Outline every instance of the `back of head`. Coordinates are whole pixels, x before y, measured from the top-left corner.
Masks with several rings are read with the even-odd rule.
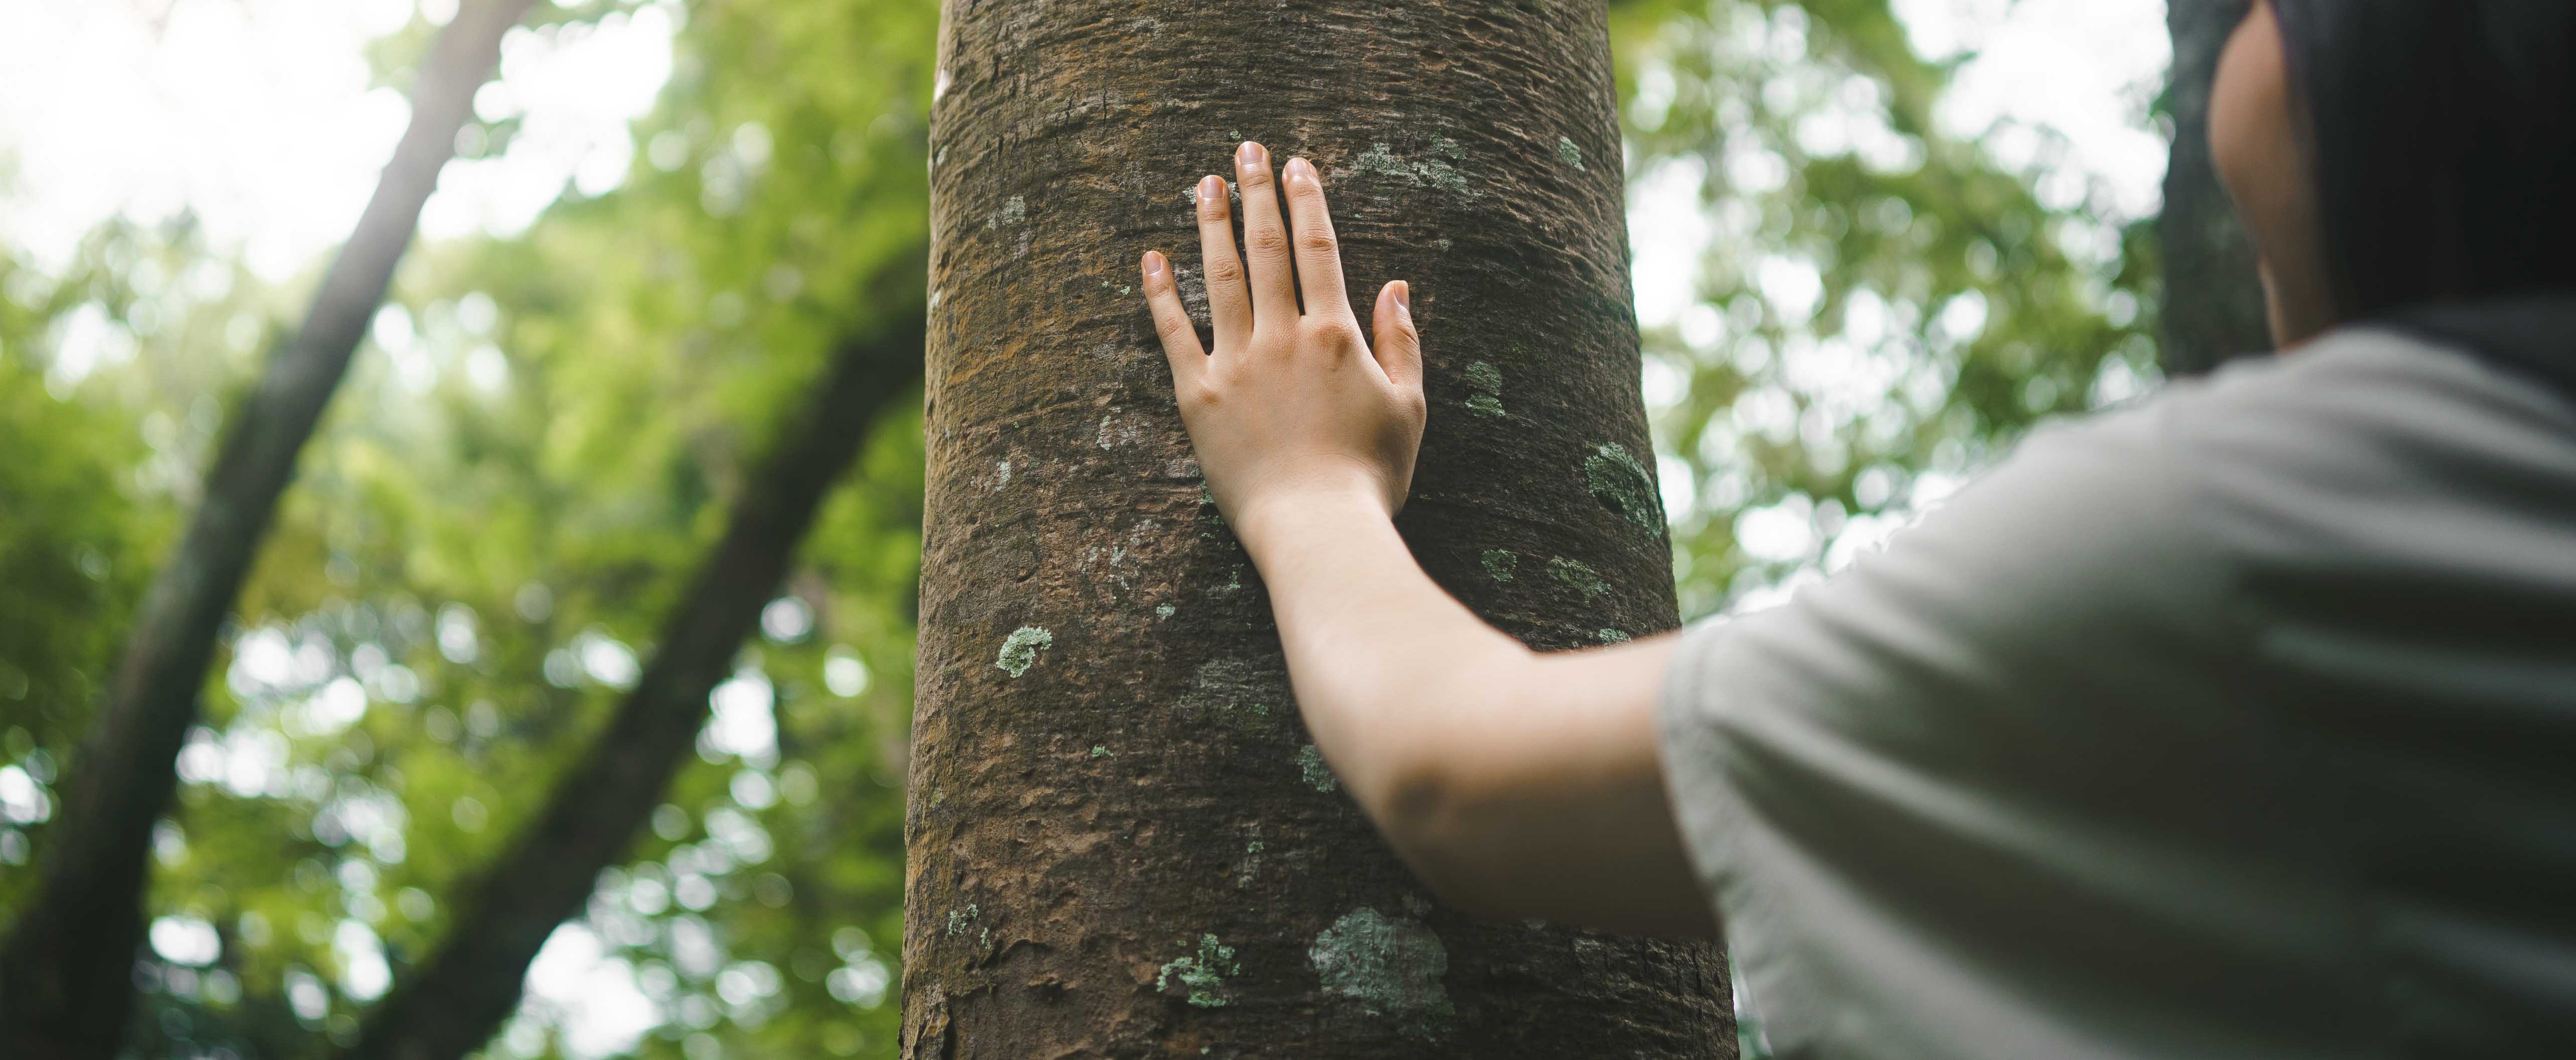
[[[2353,322],[2396,317],[2422,307],[2576,294],[2576,69],[2576,0],[2274,0],[2313,142],[2309,144],[2340,317]]]

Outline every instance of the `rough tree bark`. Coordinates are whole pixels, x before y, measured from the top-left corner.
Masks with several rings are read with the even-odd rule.
[[[2213,167],[2207,136],[2211,92],[2222,48],[2250,9],[2251,0],[2170,0],[2168,18],[2174,53],[2166,105],[2174,123],[2174,139],[2158,231],[2164,260],[2163,361],[2168,372],[2177,375],[2205,373],[2229,358],[2268,351],[2272,346],[2253,250]]]
[[[0,947],[0,1020],[18,1057],[70,1059],[107,1056],[122,1038],[131,992],[130,971],[140,941],[150,833],[175,789],[174,759],[194,718],[215,643],[298,457],[380,303],[479,89],[497,64],[500,39],[531,6],[531,0],[484,0],[466,3],[439,36],[413,90],[411,120],[355,228],[322,280],[300,329],[272,354],[257,384],[234,412],[183,541],[155,578],[94,725],[67,778],[43,882]]]
[[[1676,625],[1670,562],[1642,408],[1605,13],[1601,0],[1156,4],[1133,0],[947,0],[933,113],[933,290],[927,386],[929,469],[909,840],[903,1055],[913,1058],[1236,1057],[1722,1057],[1735,1052],[1724,965],[1715,948],[1480,920],[1441,906],[1392,858],[1316,756],[1297,720],[1262,586],[1202,490],[1143,303],[1131,288],[1142,250],[1167,249],[1204,327],[1190,189],[1247,137],[1314,160],[1328,183],[1358,306],[1387,278],[1409,278],[1425,336],[1432,418],[1402,529],[1431,576],[1482,614],[1536,647],[1568,650]]]
[[[796,422],[736,501],[727,528],[668,617],[650,664],[581,762],[565,775],[534,822],[469,888],[439,949],[367,1016],[359,1038],[340,1055],[348,1060],[454,1060],[483,1045],[517,1006],[529,963],[558,924],[582,908],[600,872],[623,855],[692,748],[708,716],[710,692],[730,673],[734,658],[778,587],[830,488],[852,463],[874,423],[919,380],[924,322],[917,308],[879,333],[845,346]],[[881,304],[920,305],[917,255],[901,292]]]

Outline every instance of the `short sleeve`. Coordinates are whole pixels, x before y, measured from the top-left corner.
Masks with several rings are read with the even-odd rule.
[[[1665,777],[1696,872],[1719,912],[1752,1012],[1781,1057],[2105,1056],[2103,1030],[2131,1017],[2119,993],[2143,976],[2190,977],[2234,919],[2260,903],[2235,903],[2239,847],[2264,842],[2271,823],[2246,812],[2247,717],[2236,709],[2225,573],[2198,544],[2157,403],[2034,433],[2001,465],[1849,568],[1767,610],[1711,621],[1686,631],[1659,707]],[[2137,1031],[2167,1047],[2187,1044],[2188,1029]]]

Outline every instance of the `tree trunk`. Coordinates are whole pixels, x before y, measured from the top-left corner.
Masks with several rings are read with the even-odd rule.
[[[927,391],[929,458],[909,842],[903,1055],[913,1058],[1234,1057],[1732,1057],[1725,966],[1713,947],[1480,920],[1437,904],[1390,854],[1317,757],[1297,718],[1263,587],[1203,491],[1135,277],[1142,250],[1167,249],[1204,326],[1190,189],[1247,138],[1312,159],[1326,178],[1359,306],[1388,278],[1409,278],[1427,344],[1430,426],[1401,528],[1431,577],[1501,627],[1538,648],[1569,649],[1673,628],[1677,610],[1640,389],[1608,41],[1602,2],[1292,0],[1176,7],[1122,0],[947,0],[933,113],[932,304]]]
[[[878,335],[846,346],[792,428],[735,504],[725,532],[668,618],[649,666],[583,760],[564,776],[530,828],[473,884],[437,952],[369,1014],[359,1039],[341,1055],[350,1060],[454,1060],[482,1046],[516,1007],[529,964],[554,928],[583,907],[601,871],[621,858],[689,753],[708,715],[710,698],[783,578],[828,491],[853,461],[873,424],[919,378],[924,323],[916,311]],[[880,300],[888,305],[920,304],[916,273],[899,296]]]
[[[501,36],[531,7],[531,0],[484,0],[465,4],[438,38],[413,91],[411,120],[349,240],[327,271],[299,331],[272,354],[257,385],[235,410],[185,537],[150,589],[96,721],[67,779],[43,882],[0,948],[0,1020],[18,1057],[71,1059],[107,1056],[122,1038],[131,989],[130,971],[140,942],[150,834],[175,789],[174,759],[198,710],[198,697],[220,632],[297,459],[383,297],[480,87],[496,66]]]
[[[2250,8],[2251,0],[2170,0],[2168,21],[2174,51],[2166,105],[2175,127],[2163,212],[2157,226],[2164,259],[2163,360],[2168,373],[2183,375],[2208,371],[2230,358],[2272,350],[2265,305],[2251,245],[2214,170],[2207,137],[2212,84],[2225,45]]]

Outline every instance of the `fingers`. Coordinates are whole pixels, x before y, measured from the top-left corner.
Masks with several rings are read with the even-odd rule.
[[[1214,340],[1219,349],[1235,349],[1249,333],[1253,322],[1252,304],[1245,283],[1245,272],[1237,252],[1228,203],[1227,184],[1221,177],[1210,175],[1203,178],[1197,189],[1196,215],[1200,232],[1204,275],[1209,303]]]
[[[1409,312],[1409,282],[1395,281],[1385,285],[1378,296],[1373,317],[1373,355],[1390,380],[1402,387],[1418,390],[1422,384],[1422,357],[1419,336]]]
[[[1285,188],[1294,233],[1293,240],[1299,287],[1308,314],[1348,313],[1348,305],[1337,241],[1318,173],[1305,158],[1293,158],[1286,167]]]
[[[1236,160],[1244,225],[1245,259],[1254,312],[1259,315],[1283,314],[1292,319],[1297,315],[1289,238],[1278,201],[1276,182],[1265,147],[1247,140],[1239,147]]]
[[[1168,260],[1159,251],[1147,251],[1142,260],[1143,285],[1158,335],[1172,369],[1176,388],[1196,383],[1207,369],[1207,358],[1199,342],[1189,314],[1182,304]]]

